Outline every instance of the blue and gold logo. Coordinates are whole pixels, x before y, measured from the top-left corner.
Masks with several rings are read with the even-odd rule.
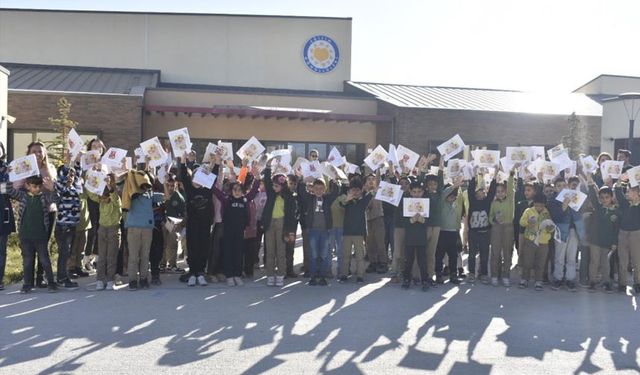
[[[319,73],[327,73],[333,70],[338,64],[340,55],[337,44],[329,37],[322,35],[317,35],[309,39],[306,43],[303,50],[303,56],[305,64],[313,71]]]

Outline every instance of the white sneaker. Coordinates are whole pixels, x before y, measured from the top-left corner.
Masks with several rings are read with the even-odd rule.
[[[99,291],[103,290],[105,289],[105,285],[103,281],[98,280],[96,283],[96,290]]]
[[[204,276],[203,275],[199,275],[201,276],[198,276],[197,281],[200,286],[207,286],[208,284]]]
[[[228,286],[232,287],[236,285],[233,277],[229,277],[228,279],[227,277],[227,286]]]
[[[234,280],[236,285],[239,286],[243,286],[244,284],[241,277],[235,277],[233,278]]]
[[[108,283],[107,281],[106,289],[110,291],[116,290],[114,288],[114,282],[110,281]]]
[[[275,285],[276,287],[280,287],[284,286],[284,276],[277,276],[276,279]]]
[[[510,279],[508,278],[504,278],[503,277],[502,282],[505,287],[509,287],[511,286]]]
[[[273,276],[268,276],[267,279],[267,286],[275,286],[275,277]]]
[[[188,280],[187,285],[191,287],[195,286],[196,284],[196,278],[193,274]]]
[[[498,280],[498,278],[496,277],[492,277],[491,280],[491,285],[495,287],[497,287],[499,285]]]

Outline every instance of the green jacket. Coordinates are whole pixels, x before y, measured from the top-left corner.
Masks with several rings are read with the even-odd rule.
[[[464,199],[463,195],[460,191],[455,202],[447,202],[446,197],[455,189],[451,186],[442,191],[440,197],[441,210],[440,215],[441,215],[440,228],[441,231],[460,231],[464,205]]]
[[[617,205],[606,208],[600,203],[596,189],[596,185],[590,185],[589,190],[589,197],[594,208],[593,221],[593,225],[590,231],[590,242],[602,248],[609,249],[618,243],[618,231],[619,221],[621,217],[621,213]]]
[[[88,195],[90,199],[100,204],[100,213],[99,222],[100,226],[110,227],[119,225],[122,217],[122,206],[120,198],[118,194],[115,191],[110,194],[110,201],[106,202],[102,201],[98,195],[89,192]]]
[[[514,206],[515,208],[514,199],[515,194],[514,185],[514,178],[511,174],[507,183],[507,195],[505,199],[501,201],[496,198],[491,205],[489,217],[491,224],[512,224],[514,217]]]
[[[427,220],[427,227],[437,227],[441,226],[441,222],[442,220],[441,215],[441,210],[442,200],[444,185],[444,177],[443,172],[441,169],[438,173],[438,178],[437,180],[438,184],[436,192],[432,193],[427,190],[425,196],[427,198],[429,198],[429,217]],[[420,176],[421,182],[426,183],[424,174]],[[425,185],[425,191],[427,188]]]

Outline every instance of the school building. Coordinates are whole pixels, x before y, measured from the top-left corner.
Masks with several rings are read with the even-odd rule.
[[[587,124],[594,152],[600,149],[602,106],[585,94],[542,95],[502,90],[399,85],[351,81],[351,38],[352,20],[348,18],[84,11],[0,9],[0,64],[8,70],[8,113],[17,119],[8,126],[8,146],[11,157],[23,155],[32,140],[49,140],[54,136],[47,118],[56,116],[56,101],[64,95],[72,104],[72,119],[79,122],[78,132],[85,137],[99,136],[108,144],[133,150],[139,142],[154,136],[165,138],[168,130],[187,126],[197,151],[202,153],[208,142],[221,140],[234,142],[234,150],[252,136],[256,136],[270,149],[292,146],[295,157],[307,155],[311,148],[319,149],[322,158],[335,146],[353,162],[360,162],[376,144],[402,144],[419,152],[434,151],[438,144],[458,132],[469,145],[499,150],[510,145],[556,145],[567,131],[567,117],[574,112]]]

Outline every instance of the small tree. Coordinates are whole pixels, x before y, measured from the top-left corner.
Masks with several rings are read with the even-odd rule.
[[[580,154],[588,154],[589,150],[589,135],[586,126],[574,112],[567,118],[569,134],[562,137],[562,144],[568,149],[570,158],[576,160]]]
[[[69,116],[71,112],[71,104],[65,97],[61,97],[57,102],[59,118],[51,118],[47,119],[54,129],[58,134],[53,141],[46,142],[46,146],[48,154],[49,160],[57,167],[65,163],[66,157],[68,151],[66,145],[69,132],[76,127],[78,123],[70,119]]]

